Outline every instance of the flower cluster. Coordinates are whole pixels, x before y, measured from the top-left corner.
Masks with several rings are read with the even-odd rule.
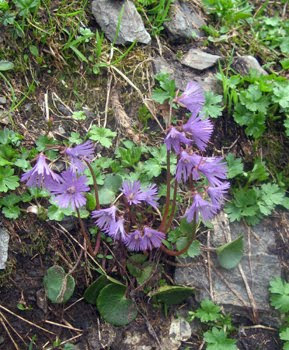
[[[200,217],[206,221],[213,218],[213,217],[221,207],[224,200],[224,196],[229,188],[229,183],[225,181],[227,177],[227,167],[222,157],[209,157],[203,156],[202,152],[206,150],[209,141],[213,131],[213,125],[209,119],[205,120],[201,118],[201,111],[205,101],[203,90],[196,82],[190,82],[181,96],[177,98],[177,102],[188,109],[191,113],[191,116],[186,123],[179,124],[178,126],[171,126],[165,139],[165,143],[168,151],[173,151],[177,154],[178,160],[176,171],[176,179],[178,183],[188,183],[191,179],[193,196],[193,202],[184,215],[189,223],[194,220],[198,221]],[[208,183],[200,188],[198,185],[203,178]]]
[[[193,195],[193,200],[191,205],[187,210],[185,214],[187,221],[209,220],[215,215],[222,205],[229,186],[227,180],[227,167],[222,157],[208,157],[203,154],[207,147],[213,131],[213,126],[210,120],[202,119],[202,110],[205,100],[203,91],[197,83],[190,82],[182,95],[176,98],[176,102],[190,111],[191,117],[185,122],[180,122],[175,126],[170,126],[164,142],[168,151],[168,156],[172,152],[176,153],[178,160],[176,170],[176,186],[183,183],[188,184]],[[119,191],[121,192],[114,204],[107,208],[101,208],[99,204],[96,181],[94,177],[95,186],[97,209],[92,212],[92,217],[100,231],[116,240],[124,243],[130,251],[145,251],[161,247],[165,234],[172,221],[174,212],[168,217],[170,201],[166,200],[162,221],[158,229],[153,228],[158,220],[155,220],[156,212],[159,216],[158,190],[155,184],[150,184],[146,188],[142,187],[140,181],[132,181],[124,180]],[[52,170],[53,164],[48,162],[46,157],[42,152],[37,158],[34,167],[23,175],[21,180],[31,187],[45,187],[50,193],[55,203],[62,208],[70,208],[77,211],[86,204],[86,194],[90,189],[87,184],[88,180],[83,173],[87,166],[93,174],[90,164],[94,157],[94,145],[91,141],[87,141],[82,144],[72,147],[67,147],[62,151],[68,164],[68,168],[59,174]],[[170,184],[170,172],[168,172],[167,188]]]
[[[158,231],[147,226],[142,227],[139,223],[139,228],[131,231],[131,227],[132,222],[131,217],[134,214],[133,210],[142,204],[157,208],[158,204],[157,188],[156,185],[151,185],[145,189],[142,189],[139,181],[124,181],[120,190],[124,198],[124,210],[122,211],[114,205],[109,208],[96,210],[92,212],[92,217],[97,220],[95,222],[100,229],[115,240],[120,240],[127,246],[129,250],[138,251],[152,250],[154,248],[159,248],[162,241],[165,237],[164,233]]]

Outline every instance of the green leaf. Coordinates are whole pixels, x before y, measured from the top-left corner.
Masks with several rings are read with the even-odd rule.
[[[176,89],[175,82],[170,76],[168,73],[160,73],[155,76],[155,79],[159,82],[160,88],[157,88],[153,90],[152,95],[152,99],[161,104],[163,104],[166,100],[170,100],[170,101],[174,99],[176,95]]]
[[[195,315],[197,317],[201,320],[201,322],[217,321],[221,316],[221,309],[218,305],[214,304],[211,300],[207,299],[206,299],[201,302],[201,307],[196,310]]]
[[[200,255],[201,254],[200,243],[198,240],[194,240],[191,244],[187,252],[187,255],[192,258],[193,258]]]
[[[283,69],[286,70],[288,70],[289,68],[289,58],[285,59],[284,59],[280,61],[281,64]]]
[[[264,181],[269,178],[269,173],[267,172],[265,164],[262,160],[258,159],[256,159],[254,163],[254,167],[253,168],[249,174],[249,177],[248,182],[250,183],[256,180],[260,182]]]
[[[228,167],[228,179],[231,179],[239,175],[244,173],[244,166],[242,162],[241,158],[235,158],[234,154],[233,153],[229,153],[226,158],[227,163]]]
[[[237,346],[235,345],[236,341],[237,340],[233,339],[227,338],[227,334],[221,329],[219,330],[215,327],[214,327],[210,330],[204,333],[204,339],[207,344],[207,346],[206,350],[238,350]]]
[[[258,200],[258,205],[261,212],[261,213],[265,215],[269,215],[274,209],[276,205],[281,205],[284,199],[285,195],[284,191],[282,189],[281,190],[277,184],[267,183],[268,184],[263,184],[260,189],[257,190]]]
[[[80,144],[84,141],[81,138],[79,133],[75,132],[71,132],[70,136],[68,140],[70,144]]]
[[[49,220],[61,221],[63,220],[65,216],[69,216],[73,214],[73,212],[71,209],[67,208],[68,209],[58,207],[57,205],[52,205],[48,207],[47,215],[48,215]]]
[[[20,208],[18,206],[15,206],[11,207],[4,207],[2,210],[2,212],[6,218],[11,219],[17,219],[20,215]]]
[[[152,297],[158,301],[164,303],[168,305],[179,304],[183,302],[189,297],[194,294],[194,288],[188,287],[178,286],[174,286],[164,285],[166,286],[162,286],[155,291],[149,293],[149,296]]]
[[[90,139],[94,141],[98,141],[102,146],[107,148],[111,147],[112,143],[112,141],[115,137],[116,136],[116,132],[114,132],[109,129],[101,127],[96,127],[94,124],[89,131],[88,135]]]
[[[216,118],[222,115],[222,111],[223,109],[221,105],[222,101],[222,97],[221,95],[217,95],[210,91],[206,92],[205,93],[205,103],[202,112],[205,116],[206,117]]]
[[[161,174],[163,166],[162,168],[162,166],[157,159],[148,159],[144,164],[143,169],[149,177],[150,179],[154,177],[158,177]]]
[[[105,177],[104,184],[103,186],[108,189],[109,189],[115,193],[116,193],[119,191],[123,181],[121,176],[116,174],[110,174]]]
[[[111,284],[105,275],[102,275],[96,279],[85,291],[84,293],[84,297],[85,301],[91,304],[96,305],[97,299],[100,292],[106,285]]]
[[[47,146],[51,146],[57,144],[57,141],[52,138],[47,136],[48,135],[41,135],[36,141],[37,150],[40,152],[44,151],[45,150]]]
[[[242,258],[244,248],[243,237],[241,234],[238,238],[233,241],[223,245],[217,248],[216,253],[217,251],[217,257],[220,264],[223,268],[230,269],[234,268],[238,265]]]
[[[284,281],[279,277],[276,278],[270,282],[270,289],[269,287],[270,293],[270,297],[271,305],[281,312],[285,313],[289,312],[289,284],[285,281]]]
[[[39,52],[38,48],[34,45],[30,45],[29,48],[30,51],[33,56],[37,57],[39,56]]]
[[[106,205],[110,204],[114,201],[116,197],[115,196],[115,192],[110,189],[109,189],[105,187],[101,187],[103,188],[99,189],[99,201],[101,205]]]
[[[3,71],[13,70],[14,68],[14,64],[12,62],[4,60],[0,60],[0,72]]]
[[[280,333],[280,339],[284,341],[288,341],[289,343],[289,327],[288,327]]]
[[[75,282],[74,278],[70,275],[66,274],[63,268],[59,266],[55,265],[47,269],[44,279],[44,286],[46,294],[49,299],[52,303],[64,303],[68,301],[71,297],[74,291],[75,287]]]
[[[100,314],[104,319],[105,321],[117,326],[123,326],[129,323],[135,319],[137,315],[137,310],[135,304],[130,300],[126,299],[125,295],[126,291],[126,287],[118,285],[113,284],[109,284],[101,290],[97,299],[97,307]]]
[[[6,192],[9,190],[15,190],[19,185],[19,177],[15,175],[13,175],[15,170],[9,167],[1,167],[0,170],[0,192]]]
[[[80,120],[81,121],[86,119],[86,114],[82,111],[75,111],[74,113],[73,111],[72,118],[76,120]]]

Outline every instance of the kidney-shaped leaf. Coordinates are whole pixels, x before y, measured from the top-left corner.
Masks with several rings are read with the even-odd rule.
[[[97,299],[97,307],[100,313],[104,320],[114,325],[119,326],[123,326],[129,323],[135,319],[137,315],[137,310],[135,305],[133,301],[129,300],[125,297],[126,287],[121,285],[113,284],[109,284],[101,290]]]
[[[220,264],[223,268],[230,269],[234,268],[238,265],[242,258],[243,254],[244,246],[243,237],[241,234],[238,238],[233,241],[223,245],[217,248],[217,254],[218,260]]]
[[[44,286],[46,294],[49,300],[53,303],[64,303],[68,301],[72,295],[74,291],[75,287],[75,282],[74,278],[70,275],[66,274],[63,268],[56,265],[49,268],[46,273],[44,277]]]
[[[181,286],[170,286],[166,285],[168,286],[163,286],[156,290],[148,294],[160,302],[162,302],[168,305],[179,304],[181,303],[189,297],[194,293],[194,288]]]
[[[104,287],[110,283],[105,275],[102,275],[96,279],[85,291],[84,294],[84,300],[91,304],[96,305],[97,298],[100,292]]]

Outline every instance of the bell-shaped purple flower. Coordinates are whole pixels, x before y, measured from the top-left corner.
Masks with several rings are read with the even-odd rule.
[[[65,154],[69,156],[70,164],[70,169],[74,172],[82,172],[86,167],[85,163],[83,161],[85,160],[89,162],[93,160],[94,154],[94,145],[92,141],[87,141],[82,144],[70,148],[70,147],[65,150]]]
[[[177,98],[177,101],[181,103],[183,105],[191,112],[193,116],[197,116],[201,110],[205,102],[205,98],[203,90],[199,84],[196,82],[192,81],[187,84],[187,85],[185,90],[181,96]]]
[[[144,201],[148,204],[155,208],[158,207],[158,201],[157,203],[158,198],[158,194],[157,196],[158,191],[156,186],[155,184],[151,184],[153,185],[149,185],[144,191],[143,189],[143,201]]]
[[[207,192],[211,200],[212,204],[216,206],[220,206],[223,202],[224,198],[224,195],[227,193],[230,186],[230,184],[229,182],[225,182],[215,187],[209,187],[207,190]]]
[[[197,172],[201,172],[208,180],[211,186],[220,186],[227,177],[227,165],[223,158],[221,157],[203,157],[203,158],[200,164],[197,168]]]
[[[49,190],[54,197],[55,202],[57,203],[59,207],[63,208],[67,208],[69,207],[73,209],[80,208],[86,204],[86,199],[83,193],[89,191],[89,187],[86,184],[88,180],[86,176],[79,176],[75,173],[70,170],[66,170],[61,173],[60,183],[55,182],[50,180],[46,184],[47,189]]]
[[[126,198],[129,204],[130,205],[134,204],[136,205],[140,203],[140,202],[144,200],[144,194],[142,190],[141,189],[141,185],[139,181],[134,181],[132,182],[128,181],[124,181],[122,185],[121,191],[122,191]]]
[[[116,240],[122,240],[125,244],[127,237],[124,226],[124,219],[121,217],[116,221],[112,223],[108,231],[107,230],[107,234]]]
[[[185,134],[186,133],[178,131],[175,127],[171,127],[169,132],[166,137],[164,142],[166,145],[168,151],[170,151],[173,149],[178,155],[181,151],[181,145],[183,144],[190,145],[192,142],[192,140],[188,139]]]
[[[117,208],[116,206],[112,206],[110,207],[105,209],[101,209],[93,211],[91,214],[94,219],[97,219],[96,222],[95,222],[98,227],[105,232],[107,232],[109,231],[112,224],[115,223],[116,219],[116,214]]]
[[[202,151],[204,151],[210,139],[211,135],[213,131],[213,126],[210,120],[209,119],[205,120],[203,120],[199,117],[192,115],[186,124],[183,125],[183,130],[186,132],[191,134],[194,141],[198,148]]]
[[[161,245],[162,240],[165,238],[165,234],[159,231],[152,229],[148,227],[145,227],[143,233],[141,231],[137,230],[129,234],[126,239],[126,245],[129,250],[134,251],[142,251],[151,250],[154,248],[159,248]]]
[[[40,187],[47,182],[52,180],[58,182],[60,182],[60,176],[52,171],[46,161],[46,156],[42,153],[40,153],[37,159],[37,161],[34,167],[30,170],[23,174],[21,178],[21,181],[25,182],[26,180],[26,185],[30,187]]]
[[[178,182],[184,181],[185,182],[187,181],[189,177],[192,173],[193,169],[196,165],[198,165],[199,160],[199,156],[192,154],[194,155],[189,155],[186,151],[182,151],[179,158],[176,169],[176,178]]]
[[[199,194],[195,194],[193,202],[189,209],[186,212],[184,216],[189,223],[194,220],[198,221],[200,216],[201,216],[204,221],[205,221],[209,220],[213,218],[217,212],[218,208],[213,205],[209,202],[203,199]]]

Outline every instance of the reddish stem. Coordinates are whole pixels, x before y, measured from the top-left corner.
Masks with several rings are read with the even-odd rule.
[[[193,237],[191,239],[183,249],[179,251],[173,251],[167,248],[163,245],[161,245],[160,249],[167,254],[171,256],[179,256],[185,253],[189,248],[194,239],[194,234]]]
[[[164,214],[162,220],[161,225],[160,223],[159,231],[163,232],[165,227],[165,226],[169,211],[170,199],[170,191],[171,187],[170,184],[171,179],[170,172],[170,151],[167,151],[167,182],[166,180],[167,186],[166,198]]]
[[[101,232],[98,232],[98,233],[95,246],[93,253],[93,256],[96,256],[98,253],[100,247],[101,237]]]
[[[81,232],[87,244],[87,248],[89,253],[92,255],[94,255],[94,252],[91,245],[91,242],[88,235],[87,236],[86,230],[84,226],[83,222],[80,216],[80,213],[78,208],[76,208],[76,210],[80,226]]]

